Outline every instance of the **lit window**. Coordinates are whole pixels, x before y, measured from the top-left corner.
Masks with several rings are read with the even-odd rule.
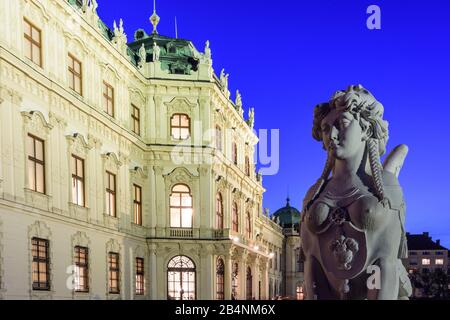
[[[232,211],[232,230],[235,232],[239,232],[239,217],[238,206],[236,202],[233,202]]]
[[[179,184],[172,187],[172,192],[170,196],[170,224],[172,228],[192,228],[193,224],[193,202],[189,187],[183,184]]]
[[[222,131],[220,127],[218,126],[216,126],[216,134],[215,138],[216,144],[216,149],[220,151],[222,151]]]
[[[85,187],[84,172],[84,160],[72,154],[72,202],[80,206],[85,206],[85,192],[84,185]]]
[[[438,265],[443,265],[444,263],[444,259],[435,259],[435,264]]]
[[[28,155],[28,168],[29,188],[37,192],[45,193],[45,168],[44,141],[32,135],[28,135],[27,151]]]
[[[224,228],[223,221],[224,217],[223,212],[223,199],[221,193],[217,193],[216,200],[216,229],[220,230]]]
[[[142,188],[136,185],[133,185],[133,203],[134,223],[137,225],[142,225]]]
[[[216,299],[219,300],[223,300],[225,299],[224,292],[224,282],[225,284],[224,277],[224,273],[225,267],[224,262],[222,258],[217,259],[216,274]]]
[[[74,288],[76,292],[89,292],[89,274],[88,269],[89,255],[88,248],[76,246],[75,249],[75,258],[74,256],[75,264],[75,269],[74,280],[75,288]]]
[[[140,135],[140,109],[133,105],[132,106],[132,115],[131,113],[132,121],[132,129],[135,134]]]
[[[168,300],[196,300],[196,268],[192,260],[185,256],[178,256],[170,260],[168,264],[167,272],[168,286]]]
[[[82,75],[81,62],[74,57],[73,55],[69,54],[68,57],[68,61],[69,83],[69,87],[76,92],[81,95],[82,95]]]
[[[187,115],[183,114],[174,114],[171,119],[171,135],[174,139],[179,140],[185,140],[189,139],[190,135],[190,119]]]
[[[120,272],[119,255],[118,253],[110,252],[108,258],[109,256],[109,262],[108,260],[109,268],[109,293],[116,294],[120,293]]]
[[[296,291],[296,296],[297,300],[304,300],[304,298],[303,287],[301,286],[297,286]]]
[[[113,217],[116,217],[116,176],[110,172],[106,172],[106,214]]]
[[[41,31],[37,28],[30,22],[24,18],[24,45],[25,57],[27,58],[37,65],[42,67],[42,57],[41,50],[42,46],[41,35]]]
[[[238,165],[238,156],[237,145],[234,141],[232,144],[232,160],[235,165]]]
[[[136,258],[136,295],[144,295],[145,293],[145,286],[144,269],[145,271],[144,264],[144,259],[142,258]]]
[[[114,117],[114,89],[112,86],[105,82],[103,82],[103,104],[104,112],[105,112],[112,117]]]
[[[430,259],[425,258],[423,259],[422,260],[422,265],[430,265],[431,263]]]
[[[32,286],[33,290],[42,290],[46,291],[50,290],[50,268],[49,245],[49,241],[44,239],[32,238]]]

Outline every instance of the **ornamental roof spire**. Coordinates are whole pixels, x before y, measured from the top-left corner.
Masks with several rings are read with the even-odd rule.
[[[157,29],[157,25],[159,24],[160,18],[157,14],[156,11],[156,0],[154,0],[154,4],[153,13],[151,17],[150,16],[150,21],[153,26],[153,34],[158,34]]]

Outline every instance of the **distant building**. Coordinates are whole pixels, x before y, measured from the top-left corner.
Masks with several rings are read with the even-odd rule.
[[[288,197],[286,206],[278,210],[273,214],[272,219],[278,223],[283,229],[284,240],[283,241],[282,257],[281,261],[282,279],[281,295],[287,298],[299,300],[304,300],[303,281],[304,281],[303,272],[303,263],[300,256],[300,251],[301,241],[299,232],[300,218],[300,211],[290,205],[290,200]],[[271,282],[269,282],[269,292],[271,292]]]
[[[414,289],[413,292],[413,297],[422,297],[423,293],[421,288],[414,285],[414,275],[421,275],[425,273],[430,273],[437,270],[440,270],[446,273],[449,277],[450,275],[449,257],[450,253],[448,249],[440,244],[440,240],[433,241],[428,232],[425,232],[421,234],[411,234],[407,233],[408,249],[408,258],[404,259],[404,263],[412,279]]]

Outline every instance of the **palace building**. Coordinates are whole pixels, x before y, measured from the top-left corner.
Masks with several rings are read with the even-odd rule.
[[[240,93],[231,101],[227,74],[214,72],[209,42],[201,53],[191,41],[163,36],[156,31],[160,19],[155,11],[151,17],[153,31],[137,30],[132,38],[126,35],[121,21],[111,30],[98,18],[96,0],[14,0],[0,2],[0,173],[0,299],[180,299],[187,300],[270,299],[278,295],[294,295],[299,282],[294,252],[286,259],[286,227],[262,213],[264,186],[253,161],[258,138],[253,131],[254,113],[252,108],[246,120]],[[282,268],[290,264],[289,279]],[[299,245],[298,238],[290,244]]]

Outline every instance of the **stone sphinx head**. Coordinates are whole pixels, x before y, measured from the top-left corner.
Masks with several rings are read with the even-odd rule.
[[[345,161],[359,156],[362,168],[367,167],[371,170],[367,173],[373,177],[379,199],[384,199],[382,183],[380,156],[386,152],[386,146],[388,139],[388,123],[383,118],[384,108],[382,104],[376,100],[371,93],[360,85],[348,87],[345,91],[337,91],[328,103],[324,103],[316,106],[314,111],[313,132],[314,139],[323,143],[323,147],[327,151],[328,157],[323,174],[318,182],[323,186],[323,181],[327,179],[333,168],[336,159]]]

